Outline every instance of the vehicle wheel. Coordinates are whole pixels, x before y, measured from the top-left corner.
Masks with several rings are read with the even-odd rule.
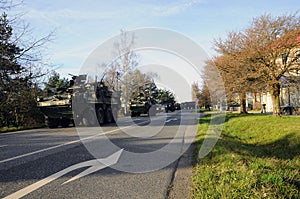
[[[47,118],[46,121],[47,126],[50,128],[57,128],[59,124],[59,119],[55,118]]]
[[[95,126],[97,124],[97,120],[95,112],[91,107],[90,109],[88,109],[84,112],[82,120],[82,124],[85,126]]]
[[[70,123],[70,120],[68,119],[64,119],[62,120],[61,121],[61,126],[65,128],[68,127],[69,127]]]
[[[107,123],[111,123],[113,120],[113,115],[111,107],[107,107],[106,111],[104,112],[106,113],[105,116],[105,122]]]
[[[97,112],[97,116],[98,122],[100,125],[104,124],[105,120],[104,122],[105,116],[104,111],[102,107],[98,108]]]
[[[136,116],[135,112],[131,112],[131,117],[135,117]]]

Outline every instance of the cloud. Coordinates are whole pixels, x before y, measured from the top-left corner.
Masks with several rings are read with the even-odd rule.
[[[142,13],[146,15],[153,16],[168,16],[177,14],[196,4],[202,3],[207,0],[183,0],[175,2],[170,2],[165,4],[161,3],[150,3],[146,2],[140,3],[131,3],[124,4],[121,3],[117,6],[113,3],[105,5],[97,3],[86,5],[83,7],[78,4],[70,4],[61,8],[58,6],[60,5],[58,2],[56,8],[49,9],[46,7],[39,8],[34,6],[24,5],[22,9],[28,11],[26,17],[30,19],[37,19],[42,18],[56,25],[59,25],[59,20],[110,20],[120,18],[126,18],[132,16],[140,15]]]
[[[42,18],[55,24],[59,24],[59,21],[64,20],[62,21],[71,20],[76,20],[81,19],[79,20],[99,19],[110,19],[120,15],[116,12],[110,12],[112,11],[104,12],[95,12],[91,11],[87,12],[83,12],[82,10],[67,8],[55,10],[38,10],[33,8],[27,7],[28,13],[24,16],[29,19],[38,19],[42,17]]]
[[[154,15],[159,16],[168,16],[177,14],[184,11],[190,7],[196,4],[202,3],[206,1],[202,0],[186,0],[184,1],[180,1],[175,3],[164,5],[151,5],[153,6],[152,10]]]

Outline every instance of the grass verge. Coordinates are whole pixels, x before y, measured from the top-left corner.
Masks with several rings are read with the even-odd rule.
[[[199,160],[194,168],[194,172],[192,180],[191,198],[300,198],[300,176],[299,172],[300,166],[300,117],[275,117],[267,115],[248,114],[250,115],[228,114],[219,140],[209,155]],[[200,119],[197,144],[198,151],[205,137],[211,116],[209,115]]]
[[[40,126],[25,127],[19,126],[21,127],[1,127],[0,129],[0,133],[4,133],[16,131],[27,130],[31,129],[42,128],[46,126],[44,125],[38,125]]]

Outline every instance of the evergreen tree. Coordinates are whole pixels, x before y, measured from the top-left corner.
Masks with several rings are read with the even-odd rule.
[[[37,62],[41,60],[41,53],[37,50],[47,41],[48,36],[38,40],[29,41],[25,44],[21,40],[22,36],[26,31],[26,26],[19,35],[15,33],[12,24],[8,19],[7,13],[3,13],[0,17],[0,127],[11,126],[18,127],[22,126],[24,127],[37,125],[43,117],[37,108],[35,101],[38,89],[35,79],[43,75],[41,72]],[[23,43],[24,47],[19,46]]]
[[[12,123],[14,126],[18,117],[17,114],[17,107],[15,106],[20,95],[20,88],[26,84],[26,80],[20,75],[24,69],[17,61],[17,56],[23,51],[11,41],[12,39],[13,29],[9,23],[7,17],[6,13],[3,13],[0,18],[0,78],[0,91],[1,95],[0,100],[0,110],[1,114],[0,119],[0,126],[8,126]]]

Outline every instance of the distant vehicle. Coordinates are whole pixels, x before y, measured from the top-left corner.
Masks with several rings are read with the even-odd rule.
[[[88,83],[86,81],[87,75],[81,75],[77,76],[73,76],[70,82],[70,87],[66,89],[53,89],[49,96],[45,97],[38,97],[37,101],[37,105],[45,116],[46,123],[51,129],[59,126],[66,127],[68,126],[76,120],[76,124],[81,124],[85,126],[94,126],[98,124],[103,125],[101,124],[116,122],[118,113],[121,107],[121,103],[120,99],[121,93],[120,91],[114,92],[109,90],[102,80],[100,82]]]
[[[163,104],[165,111],[165,113],[172,112],[176,111],[175,110],[175,108],[174,104],[170,103],[165,103]]]
[[[149,83],[144,86],[139,88],[139,92],[137,96],[130,100],[129,105],[131,113],[131,117],[137,117],[141,115],[141,114],[145,114],[148,116],[152,116],[156,115],[156,108],[157,100],[156,102],[157,90],[156,85],[153,83]]]

